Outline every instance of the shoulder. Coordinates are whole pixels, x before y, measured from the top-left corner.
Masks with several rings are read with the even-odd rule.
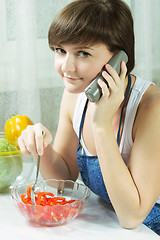
[[[60,110],[60,114],[67,114],[68,116],[71,120],[73,119],[74,111],[77,101],[79,94],[73,94],[68,92],[64,89],[63,95],[62,98]]]
[[[160,125],[159,127],[160,119],[160,88],[153,85],[150,85],[144,94],[139,105],[134,125],[133,138],[133,144],[130,157],[129,164],[129,169],[132,175],[137,187],[141,201],[141,205],[145,212],[147,213],[155,203],[157,199],[160,194],[160,184],[159,186],[160,178],[160,153],[159,149],[160,137]]]
[[[138,109],[135,121],[134,128],[134,136],[138,128],[139,129],[144,128],[145,124],[148,125],[148,128],[153,127],[154,124],[159,124],[160,120],[160,88],[152,84],[149,87],[144,94],[140,103]]]
[[[152,84],[152,85],[149,86],[149,87],[144,94],[140,103],[139,108],[139,114],[142,113],[140,114],[145,114],[145,115],[153,113],[153,111],[158,111],[159,113],[160,109],[160,88]]]

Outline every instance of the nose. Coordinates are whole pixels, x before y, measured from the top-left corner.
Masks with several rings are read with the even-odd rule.
[[[61,68],[63,72],[74,72],[75,70],[75,61],[74,56],[68,55],[66,55],[66,56],[63,63]]]

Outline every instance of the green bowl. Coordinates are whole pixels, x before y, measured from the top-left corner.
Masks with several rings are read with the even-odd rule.
[[[4,151],[3,151],[1,147],[0,156],[0,192],[5,192],[10,190],[10,187],[14,185],[15,184],[23,183],[27,181],[33,171],[34,162],[32,157],[26,158],[28,157],[23,156],[20,150],[14,150],[17,149],[13,146],[13,151]],[[6,133],[2,132],[0,134],[0,144],[2,141],[2,139],[5,139],[5,134]],[[6,150],[8,148],[4,149]]]

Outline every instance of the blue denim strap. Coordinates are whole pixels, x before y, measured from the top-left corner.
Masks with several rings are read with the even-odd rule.
[[[128,83],[126,93],[125,99],[122,107],[121,112],[120,118],[118,131],[117,136],[117,144],[119,144],[120,137],[120,133],[122,122],[123,115],[124,109],[125,106],[128,98],[131,86],[131,77],[132,76],[128,75]],[[81,121],[79,131],[79,146],[81,146],[80,142],[82,129],[83,124],[87,108],[88,103],[88,99],[87,98],[83,112]]]
[[[81,137],[82,127],[83,125],[86,112],[88,103],[88,99],[87,98],[83,112],[81,121],[79,131],[79,148],[81,146],[80,141]]]
[[[128,83],[126,93],[125,99],[122,107],[121,112],[120,118],[118,131],[117,136],[117,143],[119,146],[120,137],[120,133],[122,122],[123,115],[124,109],[124,108],[126,105],[127,100],[130,92],[131,84],[131,77],[132,76],[128,75]]]

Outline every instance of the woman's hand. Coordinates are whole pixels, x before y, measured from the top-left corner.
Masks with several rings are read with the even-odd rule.
[[[92,114],[93,112],[93,122],[99,126],[103,127],[104,126],[105,126],[107,121],[112,122],[114,116],[118,110],[124,99],[125,87],[126,87],[125,82],[126,75],[127,71],[127,68],[125,63],[124,60],[121,64],[121,70],[120,77],[118,74],[110,65],[106,64],[106,68],[107,72],[105,70],[102,74],[103,76],[106,80],[108,82],[109,88],[108,88],[106,83],[103,82],[105,81],[99,80],[98,79],[98,83],[102,90],[102,96],[98,102],[96,103],[91,103],[93,109]]]
[[[38,155],[42,156],[44,152],[44,148],[46,148],[52,141],[52,137],[50,133],[46,127],[39,123],[38,123],[34,125],[29,125],[24,131],[23,130],[21,135],[18,139],[18,143],[21,151],[24,155],[31,155],[31,153],[36,160]],[[45,136],[42,135],[42,131],[46,132],[45,133]]]

